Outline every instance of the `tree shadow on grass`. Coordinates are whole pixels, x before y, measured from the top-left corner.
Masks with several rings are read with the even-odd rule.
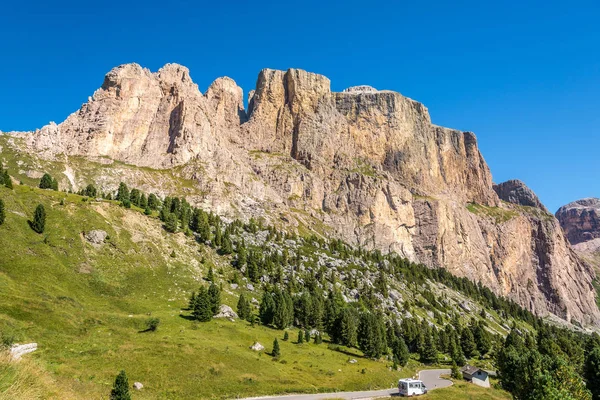
[[[192,315],[189,315],[179,314],[179,317],[185,319],[189,321],[196,321],[196,317],[195,319]]]
[[[332,343],[329,341],[323,341],[323,343],[327,343],[327,348],[330,350],[338,352],[349,356],[355,358],[363,358],[365,357],[357,352],[353,352],[343,346]]]

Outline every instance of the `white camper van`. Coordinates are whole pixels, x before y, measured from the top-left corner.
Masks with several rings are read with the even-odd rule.
[[[413,396],[425,394],[427,393],[427,389],[422,381],[408,378],[406,379],[400,379],[398,383],[399,394],[402,396]]]

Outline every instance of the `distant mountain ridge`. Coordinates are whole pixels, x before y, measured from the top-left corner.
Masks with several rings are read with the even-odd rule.
[[[537,313],[552,313],[568,320],[599,324],[600,316],[593,287],[594,271],[572,250],[558,222],[527,187],[519,184],[516,197],[496,194],[490,171],[478,148],[475,134],[432,125],[426,106],[395,92],[361,87],[339,93],[331,92],[328,78],[301,70],[280,71],[267,69],[260,71],[255,89],[248,95],[248,110],[244,109],[243,92],[231,78],[219,78],[202,94],[192,80],[186,67],[169,63],[154,74],[134,63],[115,67],[87,103],[60,124],[50,124],[34,132],[14,134],[25,141],[14,148],[45,160],[64,163],[70,174],[62,179],[76,189],[88,182],[71,167],[73,155],[109,165],[113,160],[139,167],[177,171],[193,184],[187,189],[193,202],[222,214],[244,218],[259,216],[299,229],[302,224],[323,234],[338,236],[355,245],[391,251],[427,265],[445,267],[454,274],[476,280]],[[114,189],[118,178],[100,174],[94,179]],[[129,182],[162,192],[165,182]],[[522,203],[524,193],[533,203]]]

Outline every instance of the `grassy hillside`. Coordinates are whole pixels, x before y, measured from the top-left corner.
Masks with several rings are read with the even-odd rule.
[[[283,331],[241,321],[215,320],[205,323],[192,321],[186,308],[191,291],[197,289],[212,265],[218,283],[223,285],[222,301],[234,308],[240,292],[260,300],[260,289],[232,288],[229,283],[237,272],[231,265],[231,256],[222,256],[190,235],[167,233],[156,216],[145,216],[139,208],[127,210],[110,201],[97,202],[75,195],[16,184],[13,191],[0,186],[0,196],[6,204],[7,219],[0,229],[0,334],[3,340],[22,343],[37,342],[40,349],[19,363],[9,363],[5,355],[0,358],[0,398],[15,399],[29,398],[94,399],[106,398],[116,374],[125,369],[131,382],[143,382],[144,390],[134,393],[134,399],[229,398],[280,393],[379,389],[393,386],[398,378],[411,376],[422,366],[413,357],[402,371],[391,371],[391,361],[366,359],[359,350],[324,344],[294,344],[298,331],[290,331],[290,341],[282,341]],[[422,290],[429,286],[443,297],[442,317],[446,320],[445,307],[457,310],[468,298],[438,283],[425,283],[421,286],[390,282],[390,287],[401,295],[415,317],[435,323],[434,312],[439,313]],[[434,399],[446,392],[450,398],[474,398],[484,393],[479,389],[460,384],[430,395]],[[28,223],[37,204],[44,204],[47,214],[46,232],[40,235],[30,228]],[[83,233],[99,229],[109,233],[104,245],[93,245],[85,239]],[[505,323],[494,310],[487,310],[487,320],[491,331],[503,333]],[[157,332],[145,332],[145,320],[155,316],[161,321]],[[276,361],[269,354],[274,338],[279,338],[282,356]],[[267,351],[257,353],[248,348],[256,341],[262,343]],[[505,398],[503,392],[488,390],[484,394],[491,399]],[[469,300],[475,319],[481,306]],[[515,321],[523,329],[531,329],[521,322]],[[489,367],[488,361],[482,359],[479,364]]]
[[[108,202],[90,204],[79,196],[15,185],[14,192],[0,187],[0,196],[6,202],[7,220],[0,228],[0,330],[4,336],[14,336],[19,343],[37,342],[40,350],[28,356],[38,369],[47,371],[47,384],[40,383],[40,397],[69,398],[65,393],[73,393],[73,398],[101,398],[107,394],[118,371],[125,368],[131,382],[140,381],[145,386],[134,398],[222,398],[289,391],[297,392],[388,387],[397,379],[399,373],[388,371],[389,363],[361,359],[358,350],[332,351],[326,343],[298,345],[281,341],[282,358],[274,362],[267,354],[254,352],[248,348],[257,340],[270,350],[274,337],[282,337],[282,332],[241,321],[216,320],[201,324],[186,319],[187,312],[182,310],[192,289],[197,288],[209,265],[213,262],[219,280],[224,282],[232,272],[226,260],[181,233],[175,235],[166,233],[157,219],[150,218],[135,210],[126,210]],[[38,235],[32,231],[27,222],[38,202],[44,205],[48,214],[46,234]],[[82,233],[94,229],[103,229],[110,235],[104,245],[96,248],[84,239]],[[158,331],[141,333],[150,314],[161,319]],[[224,302],[234,307],[238,296],[224,291]],[[11,376],[0,382],[7,388],[11,383]],[[348,364],[350,358],[358,358],[358,364]],[[415,365],[403,374],[411,376]]]

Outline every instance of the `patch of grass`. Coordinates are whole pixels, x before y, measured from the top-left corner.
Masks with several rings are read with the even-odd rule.
[[[505,208],[487,206],[475,203],[469,203],[466,208],[472,213],[477,215],[484,216],[491,218],[496,222],[494,223],[501,224],[507,222],[516,217],[518,215],[517,211],[504,209]]]
[[[488,389],[480,387],[465,381],[454,381],[454,384],[448,388],[438,389],[431,391],[426,395],[420,397],[421,399],[436,400],[477,400],[481,399],[488,400],[507,400],[512,399],[512,396],[506,391],[492,387]]]
[[[355,159],[355,164],[356,164],[355,168],[351,169],[350,172],[355,173],[359,173],[365,176],[373,177],[377,177],[377,172],[374,167],[370,164],[361,159]]]
[[[595,278],[592,282],[594,288],[596,293],[596,302],[599,308],[600,308],[600,280],[596,279]]]

